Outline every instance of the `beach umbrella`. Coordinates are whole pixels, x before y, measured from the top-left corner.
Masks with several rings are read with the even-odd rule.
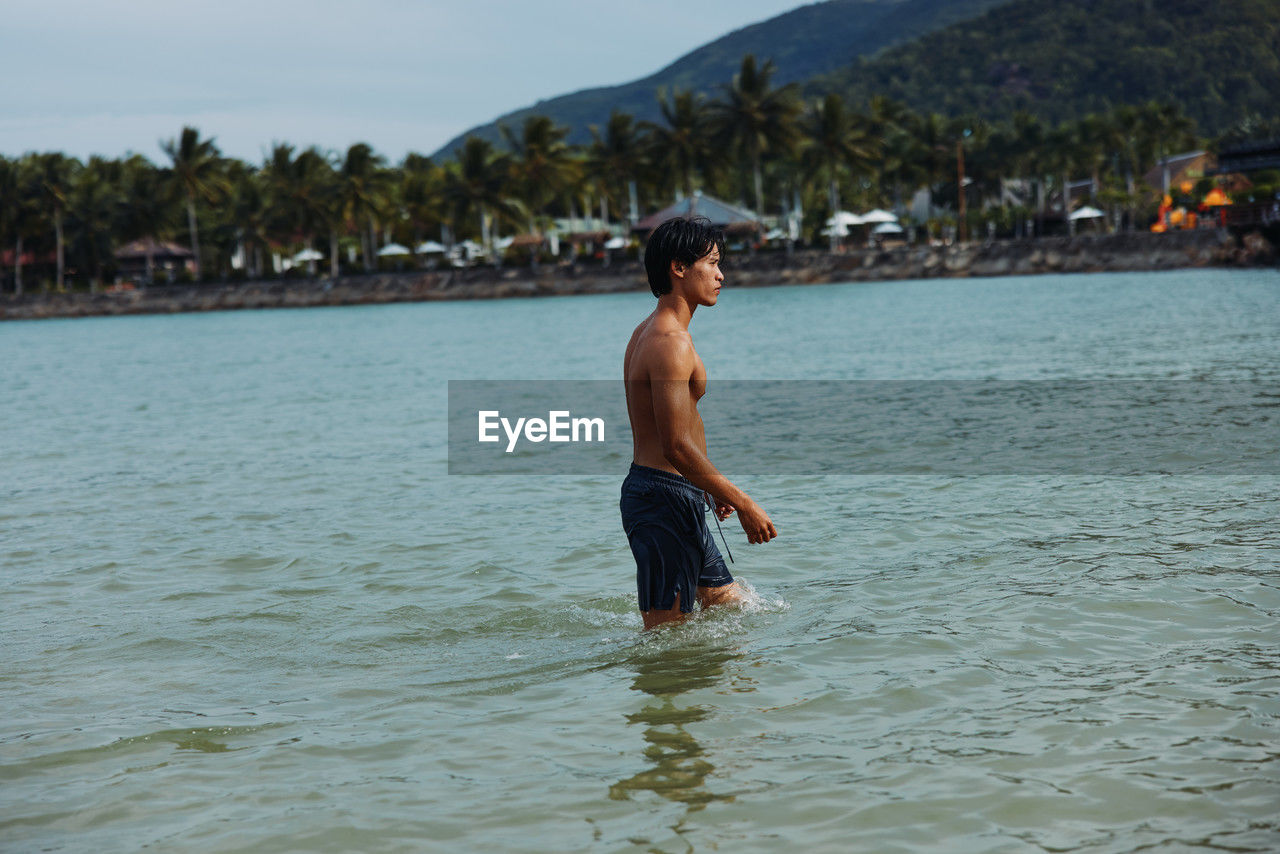
[[[842,228],[846,229],[841,235],[847,234],[847,230],[848,226],[854,226],[863,224],[866,220],[858,215],[847,211],[838,211],[827,219],[825,223],[828,227]]]
[[[876,209],[860,216],[863,223],[892,223],[898,221],[898,217],[890,212],[880,209]]]
[[[377,254],[379,257],[404,256],[412,254],[409,248],[397,243],[391,243],[378,250]]]
[[[515,236],[511,236],[507,237],[500,237],[494,240],[493,243],[495,249],[501,250],[505,250],[511,246],[515,240]]]
[[[1090,219],[1095,218],[1104,217],[1105,213],[1099,209],[1089,206],[1084,206],[1072,212],[1069,216],[1070,220]]]
[[[325,256],[320,252],[311,248],[306,248],[292,256],[292,260],[296,263],[304,263],[323,260]]]
[[[821,232],[824,235],[829,236],[833,235],[839,237],[846,237],[849,233],[848,227],[842,224],[835,224],[823,229]]]
[[[424,254],[443,253],[447,250],[444,245],[435,241],[427,240],[417,246],[414,251],[418,254]]]
[[[903,228],[895,222],[885,222],[876,226],[871,232],[873,235],[886,234],[899,234],[904,232]]]
[[[606,241],[603,248],[610,250],[622,249],[627,245],[627,241],[622,236],[615,236]]]

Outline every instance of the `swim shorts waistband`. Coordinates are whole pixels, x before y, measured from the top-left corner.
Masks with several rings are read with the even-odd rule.
[[[681,475],[663,470],[637,464],[633,462],[630,467],[628,478],[634,482],[647,482],[685,490],[697,497],[701,498],[704,494],[703,490]]]

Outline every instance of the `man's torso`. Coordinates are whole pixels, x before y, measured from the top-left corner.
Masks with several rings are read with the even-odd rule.
[[[633,435],[633,459],[636,464],[679,474],[664,455],[653,402],[653,386],[659,382],[677,382],[686,384],[694,406],[695,416],[693,439],[705,455],[706,451],[705,433],[701,417],[696,414],[696,404],[706,391],[707,377],[704,364],[694,351],[694,369],[688,378],[666,378],[655,375],[664,349],[687,347],[693,351],[692,341],[688,331],[673,325],[670,329],[660,326],[656,315],[652,315],[636,328],[628,345],[624,359],[624,377],[629,418]]]

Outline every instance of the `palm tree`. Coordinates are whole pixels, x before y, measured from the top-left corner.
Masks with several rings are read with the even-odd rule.
[[[1194,143],[1194,122],[1184,114],[1179,106],[1169,103],[1152,101],[1143,107],[1141,115],[1142,134],[1154,150],[1157,164],[1163,164],[1167,156],[1178,149],[1188,147]],[[1162,194],[1169,194],[1169,170],[1166,163],[1163,168]]]
[[[370,271],[376,264],[377,239],[376,234],[376,216],[384,205],[387,183],[383,170],[385,159],[373,151],[372,147],[365,143],[356,143],[348,148],[339,171],[344,212],[360,237],[365,268]]]
[[[65,279],[65,248],[64,219],[69,202],[73,181],[81,165],[79,161],[57,152],[32,155],[33,177],[45,207],[50,211],[55,232],[56,252],[56,288],[60,291],[64,289]]]
[[[530,116],[525,121],[519,138],[504,125],[500,129],[511,154],[509,162],[515,188],[528,209],[530,216],[529,229],[535,233],[543,224],[547,205],[571,184],[575,165],[570,147],[564,142],[568,129],[554,124],[547,116]]]
[[[1045,153],[1045,165],[1050,172],[1059,176],[1062,191],[1064,223],[1069,233],[1073,232],[1074,227],[1070,218],[1071,207],[1070,190],[1070,176],[1077,167],[1079,160],[1074,126],[1064,122],[1050,130],[1046,136]]]
[[[1077,155],[1081,163],[1087,170],[1091,180],[1091,197],[1095,199],[1101,183],[1101,172],[1108,159],[1114,143],[1113,129],[1107,115],[1094,113],[1085,116],[1073,125]]]
[[[444,195],[459,221],[472,216],[478,217],[483,247],[490,252],[492,216],[513,217],[520,207],[508,194],[509,182],[509,164],[506,156],[495,151],[491,143],[479,137],[466,138],[446,173],[444,187]]]
[[[865,169],[877,155],[877,145],[867,126],[848,111],[842,98],[831,92],[822,101],[814,103],[804,117],[803,124],[805,139],[804,157],[810,174],[826,174],[828,203],[832,216],[840,209],[839,177],[843,167],[859,171]],[[831,228],[830,249],[835,252],[838,239],[835,228]]]
[[[442,223],[441,211],[444,206],[443,183],[444,179],[442,167],[436,165],[429,157],[410,152],[403,161],[400,168],[403,178],[401,184],[401,199],[413,233],[413,242],[416,246],[425,236],[429,227],[438,225]]]
[[[1035,187],[1036,221],[1035,235],[1042,234],[1046,200],[1045,175],[1047,170],[1046,153],[1047,130],[1039,118],[1029,113],[1018,111],[999,136],[1003,145],[1003,156],[1018,177],[1032,181]]]
[[[114,249],[114,234],[124,206],[124,199],[121,187],[122,168],[121,163],[95,156],[76,174],[72,184],[68,208],[73,252],[90,271],[90,290],[95,293],[102,280],[104,268]]]
[[[759,217],[764,214],[762,159],[769,154],[785,150],[793,143],[796,133],[796,118],[800,111],[796,98],[794,84],[775,89],[770,83],[776,69],[771,59],[758,66],[754,55],[748,54],[743,57],[739,72],[723,88],[723,99],[710,103],[711,119],[717,137],[744,157],[750,165],[753,181],[756,212]]]
[[[198,130],[189,126],[184,126],[178,138],[162,142],[161,147],[172,161],[173,177],[185,195],[188,225],[195,268],[194,274],[197,280],[201,277],[202,265],[198,235],[197,202],[209,202],[214,200],[226,186],[220,168],[220,153],[213,139],[201,139]]]
[[[269,194],[280,215],[276,223],[277,231],[287,242],[300,242],[307,248],[313,248],[316,234],[327,229],[330,237],[331,275],[337,276],[337,231],[345,208],[338,177],[328,156],[313,146],[293,156],[293,146],[277,142],[270,153],[263,170]],[[314,273],[314,262],[309,262],[309,271]]]
[[[124,202],[119,221],[119,235],[125,240],[144,239],[148,241],[146,261],[146,279],[149,284],[154,278],[154,263],[152,249],[155,241],[169,239],[178,222],[179,198],[174,194],[175,186],[162,171],[140,155],[134,155],[122,162],[122,194]]]
[[[12,239],[16,242],[15,259],[15,269],[20,266],[21,241],[18,223],[21,216],[21,206],[19,192],[19,179],[18,162],[0,156],[0,254],[3,254],[3,247],[9,244]],[[0,263],[0,291],[3,291],[3,265]],[[15,283],[15,290],[18,286],[18,279]]]
[[[0,205],[4,205],[10,213],[10,237],[14,242],[15,255],[14,274],[14,289],[17,296],[24,292],[22,259],[27,238],[37,238],[46,229],[43,185],[40,181],[37,160],[39,155],[29,154],[12,162],[10,191],[0,193]]]
[[[593,139],[587,155],[588,170],[594,177],[603,198],[613,200],[621,208],[622,192],[625,187],[629,202],[628,226],[634,224],[635,202],[637,192],[635,176],[643,169],[646,155],[644,140],[631,114],[613,110],[602,135],[595,124],[589,128]]]
[[[250,277],[257,278],[262,275],[264,254],[268,248],[271,225],[271,213],[268,203],[265,178],[260,171],[246,164],[236,161],[228,173],[229,182],[228,223],[235,246],[243,260],[244,269]]]
[[[1155,140],[1146,134],[1143,121],[1144,108],[1131,105],[1119,105],[1107,115],[1112,158],[1116,170],[1122,173],[1125,189],[1121,199],[1124,206],[1126,229],[1133,230],[1138,197],[1136,177],[1143,169],[1143,165],[1154,157]]]
[[[880,169],[879,182],[883,185],[888,176],[892,176],[891,191],[895,213],[903,215],[902,190],[904,181],[913,181],[920,176],[921,145],[910,130],[919,119],[901,103],[884,96],[876,96],[871,99],[867,121],[872,139],[879,149],[879,159]]]
[[[968,239],[967,208],[970,184],[977,190],[979,204],[990,192],[998,193],[1003,175],[1001,165],[1008,166],[998,157],[993,157],[993,134],[991,126],[981,118],[973,115],[957,117],[950,126],[956,154],[956,170],[958,239],[963,242]]]
[[[930,197],[929,204],[931,215],[939,185],[947,180],[952,170],[954,146],[951,124],[947,119],[936,113],[930,113],[916,118],[913,123],[912,132],[918,146],[920,156],[919,167],[929,189]]]
[[[703,114],[702,99],[689,90],[676,90],[668,100],[664,92],[659,92],[658,101],[664,124],[646,122],[641,126],[648,132],[649,148],[648,161],[655,167],[680,178],[680,187],[687,197],[694,194],[694,173],[699,170],[708,171],[711,143],[707,122]]]

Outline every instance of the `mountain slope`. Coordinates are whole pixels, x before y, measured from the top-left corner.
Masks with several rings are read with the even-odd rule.
[[[1201,133],[1212,134],[1247,115],[1280,116],[1280,0],[1017,0],[970,19],[811,80],[805,89],[811,96],[834,90],[858,106],[879,93],[904,102],[915,110],[998,118],[1023,109],[1055,122],[1125,103],[1139,103],[1154,99],[1176,102],[1197,122]]]
[[[776,61],[775,83],[798,82],[847,65],[854,60],[981,13],[1008,0],[829,0],[800,8],[735,31],[693,51],[647,78],[620,85],[588,89],[545,100],[463,133],[436,152],[436,156],[450,155],[469,134],[496,141],[500,138],[498,123],[515,128],[529,115],[542,114],[571,129],[570,142],[589,141],[589,124],[604,125],[611,111],[617,109],[643,119],[658,119],[656,94],[659,89],[685,88],[709,94],[731,79],[747,53]]]

